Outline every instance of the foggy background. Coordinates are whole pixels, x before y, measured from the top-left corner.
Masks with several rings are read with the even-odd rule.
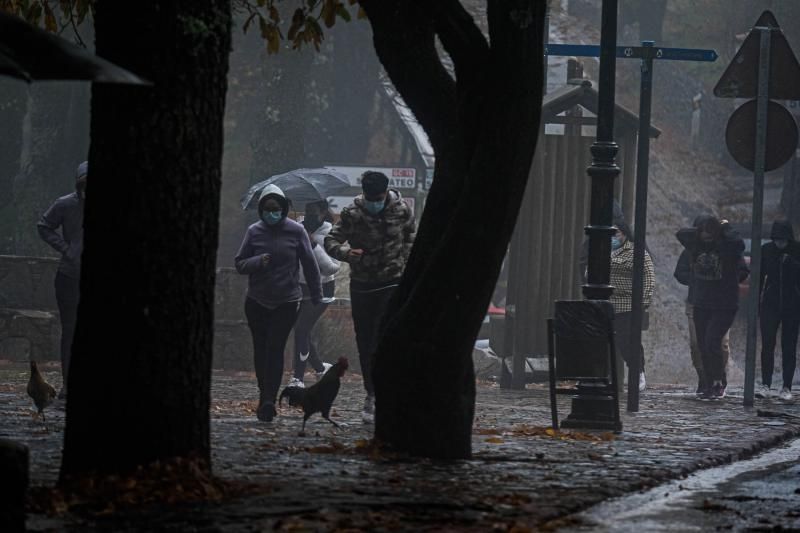
[[[654,71],[653,122],[663,133],[651,143],[648,243],[655,262],[657,283],[654,303],[650,311],[650,330],[644,334],[648,381],[693,383],[695,377],[689,360],[686,319],[682,309],[686,290],[673,280],[672,273],[680,251],[674,232],[701,213],[712,212],[738,223],[749,222],[753,177],[730,160],[723,141],[727,118],[740,101],[713,98],[712,89],[761,11],[771,8],[796,54],[800,48],[800,4],[794,0],[684,0],[648,1],[620,0],[619,44],[637,45],[642,38],[656,40],[658,45],[686,48],[714,48],[721,57],[714,63],[658,61]],[[239,14],[235,22],[225,120],[225,144],[218,266],[229,267],[247,225],[256,220],[253,212],[241,212],[239,199],[252,183],[288,169],[329,165],[413,167],[424,177],[425,165],[412,137],[380,81],[381,69],[372,45],[369,24],[364,20],[338,24],[326,32],[321,51],[282,49],[278,55],[267,56],[265,42],[255,29],[243,35],[244,14]],[[0,255],[53,256],[53,251],[37,237],[36,221],[55,198],[73,191],[75,166],[87,157],[89,140],[90,85],[82,83],[49,82],[30,85],[0,77],[0,122],[3,126],[0,148]],[[600,0],[551,0],[550,42],[599,44]],[[617,102],[634,111],[638,109],[639,61],[617,60]],[[779,213],[791,215],[786,198],[781,208],[781,192],[789,171],[780,168],[767,176],[764,223],[768,226]],[[732,366],[728,379],[733,383],[742,380],[745,321],[742,309],[732,332]],[[702,94],[700,139],[693,147],[690,141],[692,98]],[[550,87],[564,85],[564,58],[550,58]],[[483,2],[468,0],[463,2],[478,19],[485,16]],[[583,58],[586,76],[596,80],[597,61]],[[82,39],[90,44],[93,39],[90,25],[80,27]],[[658,6],[664,5],[663,19]]]

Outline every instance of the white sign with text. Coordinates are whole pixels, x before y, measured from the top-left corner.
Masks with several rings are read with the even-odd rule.
[[[349,166],[326,166],[326,168],[340,172],[347,176],[352,186],[361,187],[360,179],[362,174],[367,171],[375,171],[384,173],[389,179],[389,187],[396,189],[416,189],[416,168],[371,167]]]

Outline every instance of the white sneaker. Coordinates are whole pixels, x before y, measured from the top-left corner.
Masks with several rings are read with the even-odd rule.
[[[364,424],[374,424],[374,396],[368,395],[365,399],[364,407],[362,413],[362,420]]]
[[[332,364],[323,362],[323,367],[324,367],[323,371],[320,372],[316,372],[316,380],[319,381],[329,369],[333,366]]]
[[[289,382],[287,386],[290,387],[295,387],[304,388],[304,383],[302,380],[292,377]]]
[[[789,388],[785,387],[783,387],[779,393],[778,396],[781,400],[785,400],[787,401],[792,399],[792,394]]]
[[[641,371],[639,378],[639,391],[642,392],[646,390],[646,384],[645,373]]]
[[[766,385],[762,384],[756,388],[755,393],[755,398],[765,399],[770,397],[771,395],[770,387]]]

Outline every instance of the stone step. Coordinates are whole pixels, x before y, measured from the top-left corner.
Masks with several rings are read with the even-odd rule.
[[[57,313],[47,311],[20,309],[0,308],[0,359],[19,361],[35,360],[39,361],[52,360],[58,360],[60,352],[59,346],[61,329]]]

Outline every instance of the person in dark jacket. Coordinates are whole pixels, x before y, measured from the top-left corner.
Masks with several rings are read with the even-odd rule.
[[[83,241],[83,213],[88,170],[88,162],[84,161],[77,167],[76,174],[75,192],[59,198],[52,204],[42,216],[37,225],[38,233],[43,240],[59,253],[61,257],[54,284],[62,331],[61,335],[60,350],[63,383],[58,397],[63,400],[66,396],[72,344],[76,320],[80,291],[81,258]]]
[[[784,220],[778,220],[773,223],[771,234],[771,242],[762,245],[760,284],[760,325],[762,340],[761,360],[762,380],[761,385],[756,392],[756,397],[765,398],[769,396],[774,368],[774,353],[778,327],[781,330],[782,364],[783,387],[779,393],[781,399],[788,400],[792,398],[791,387],[796,365],[796,348],[800,323],[800,244],[795,241],[791,224]]]
[[[381,319],[404,270],[416,233],[413,211],[403,200],[398,191],[388,189],[389,178],[380,172],[368,171],[362,175],[362,195],[355,198],[353,204],[343,209],[339,219],[325,239],[325,249],[332,258],[349,263],[350,269],[350,291],[353,319],[360,362],[367,395],[362,413],[363,423],[374,422],[374,391],[371,373],[371,359],[378,345]]]
[[[745,279],[749,273],[743,261],[744,242],[728,223],[723,224],[715,217],[709,215],[698,218],[696,227],[680,229],[677,233],[677,238],[689,253],[692,276],[691,287],[695,329],[703,363],[703,369],[709,388],[704,392],[704,396],[715,399],[725,397],[725,372],[722,345],[722,339],[733,323],[738,307],[739,283]]]
[[[276,416],[275,404],[283,373],[285,346],[290,332],[296,321],[302,296],[298,270],[302,266],[308,289],[310,302],[318,305],[322,299],[320,275],[307,232],[303,226],[287,217],[289,210],[289,203],[282,191],[273,184],[264,188],[259,199],[258,209],[260,220],[249,227],[239,250],[235,257],[235,265],[238,272],[249,276],[247,296],[245,302],[245,312],[252,337],[254,349],[254,363],[260,395],[257,416],[259,420],[269,422]]]
[[[688,250],[684,249],[679,257],[674,273],[674,277],[679,283],[688,287],[688,291],[685,310],[687,316],[689,331],[690,357],[698,377],[696,392],[701,397],[710,386],[706,379],[703,369],[702,357],[697,342],[697,337],[694,323],[693,312],[694,306],[692,302],[692,286],[691,255]],[[722,341],[723,369],[727,369],[730,353],[729,331],[724,334]],[[695,228],[701,218],[697,217],[694,223]],[[722,385],[727,386],[726,378]],[[725,371],[722,376],[727,376]]]

